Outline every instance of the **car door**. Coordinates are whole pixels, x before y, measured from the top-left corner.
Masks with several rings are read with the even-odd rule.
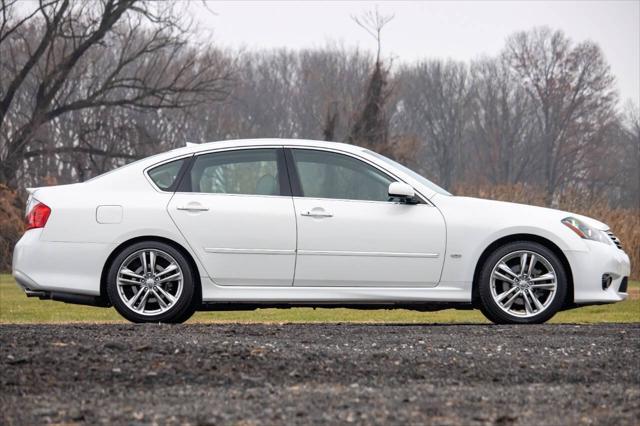
[[[287,160],[291,177],[298,230],[296,267],[294,286],[360,286],[387,287],[436,286],[440,278],[446,241],[444,218],[436,208],[424,202],[417,204],[404,204],[388,200],[388,185],[397,180],[373,165],[353,156],[327,150],[292,148],[287,150]]]
[[[209,277],[218,285],[253,286],[292,286],[295,262],[296,226],[293,205],[282,148],[254,148],[206,153],[195,157],[180,186],[168,205],[170,215],[204,266]]]

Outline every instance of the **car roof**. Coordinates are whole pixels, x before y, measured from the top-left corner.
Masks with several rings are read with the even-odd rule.
[[[361,152],[364,148],[354,145],[344,143],[304,139],[268,138],[257,138],[253,139],[240,139],[216,141],[203,143],[190,143],[185,147],[179,149],[180,154],[196,153],[213,149],[238,147],[261,146],[271,146],[275,145],[290,146],[323,147],[336,149],[349,152]]]
[[[132,173],[136,173],[140,170],[146,170],[162,163],[175,159],[213,150],[233,148],[271,146],[322,148],[330,149],[365,157],[387,171],[389,165],[379,165],[380,161],[376,158],[365,148],[359,146],[343,143],[303,139],[259,138],[257,139],[241,139],[210,142],[197,144],[189,143],[185,146],[142,159],[106,173],[88,181],[96,183],[101,182],[107,183],[106,178],[121,180],[129,182]],[[417,181],[414,177],[401,170],[394,169],[392,174],[402,176],[415,186],[423,187],[422,194],[429,198],[436,192]]]
[[[213,150],[232,148],[254,147],[267,146],[288,146],[286,147],[300,146],[322,148],[328,148],[356,154],[360,154],[364,152],[364,148],[343,143],[297,139],[262,138],[260,139],[245,139],[227,140],[202,143],[189,143],[185,146],[160,153],[139,160],[113,170],[90,180],[104,177],[111,174],[116,171],[122,172],[137,169],[143,170],[164,162],[179,158]]]

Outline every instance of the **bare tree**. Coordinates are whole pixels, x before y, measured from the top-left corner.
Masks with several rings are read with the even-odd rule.
[[[470,93],[468,73],[465,63],[433,61],[420,62],[414,66],[404,68],[397,77],[401,88],[398,101],[398,113],[404,117],[395,119],[397,129],[408,135],[413,135],[424,142],[427,166],[434,171],[435,179],[446,188],[450,188],[456,181],[462,179],[465,134],[469,124],[469,111]]]
[[[353,144],[375,148],[377,146],[385,146],[389,140],[389,121],[386,109],[388,100],[391,94],[388,88],[387,75],[387,71],[382,68],[381,64],[377,62],[368,83],[362,109],[357,115],[349,136],[349,142]]]
[[[529,173],[535,174],[534,166],[538,157],[532,146],[535,134],[531,104],[526,93],[502,58],[479,60],[471,65],[472,86],[470,105],[470,117],[471,125],[469,137],[469,146],[470,156],[476,160],[469,163],[473,169],[477,178],[487,178],[491,184],[514,184],[530,178]]]
[[[359,105],[370,68],[371,56],[357,49],[346,49],[336,45],[329,45],[324,48],[294,52],[282,49],[250,52],[224,51],[233,63],[235,82],[232,92],[225,102],[205,104],[189,109],[189,116],[185,117],[183,138],[192,141],[211,141],[223,139],[265,137],[322,139],[325,135],[327,111],[336,116],[331,140],[346,140],[351,126],[350,118]]]
[[[369,79],[362,108],[358,114],[350,133],[349,142],[355,144],[374,148],[388,145],[389,122],[386,111],[387,105],[391,92],[388,87],[388,71],[383,65],[381,58],[381,34],[383,27],[393,19],[394,15],[382,15],[376,7],[375,11],[366,12],[360,17],[353,17],[354,21],[376,40],[377,48],[376,60],[373,71]]]
[[[15,12],[15,2],[2,0],[0,32],[0,57],[4,58],[1,65],[0,94],[0,182],[16,187],[16,178],[25,158],[33,156],[37,151],[31,151],[31,146],[46,125],[73,111],[97,108],[169,109],[190,107],[205,102],[224,99],[227,95],[230,72],[215,51],[210,50],[203,54],[187,43],[188,26],[180,20],[173,4],[140,2],[135,0],[107,0],[77,3],[66,0],[40,1],[34,12],[19,18]]]
[[[330,45],[320,50],[301,52],[300,76],[300,92],[295,107],[298,116],[301,121],[301,135],[308,135],[313,138],[320,136],[325,140],[344,141],[348,139],[356,113],[361,107],[362,95],[366,88],[368,77],[371,71],[371,55],[357,49],[346,49],[339,45]],[[318,135],[318,128],[323,132]]]
[[[337,125],[339,122],[339,117],[335,103],[331,103],[327,108],[325,123],[323,130],[323,136],[324,140],[329,141],[335,141],[335,132]]]
[[[635,105],[630,102],[625,106],[623,115],[620,120],[618,138],[608,142],[614,142],[617,148],[614,155],[610,157],[614,163],[610,170],[615,175],[614,184],[620,190],[619,199],[611,200],[616,204],[630,208],[636,208],[640,209],[640,109]]]
[[[536,117],[540,133],[541,143],[538,148],[542,155],[542,172],[544,176],[548,203],[554,202],[554,197],[577,172],[583,163],[590,144],[597,143],[598,135],[615,117],[616,94],[614,88],[614,79],[598,46],[590,42],[585,42],[575,45],[560,31],[553,31],[543,26],[527,32],[519,32],[508,39],[505,54],[536,107]]]
[[[352,16],[353,21],[362,28],[375,39],[377,45],[376,62],[380,62],[381,58],[381,33],[383,29],[388,23],[394,19],[395,15],[393,14],[386,14],[388,15],[381,14],[377,6],[372,10],[364,11],[360,16]]]

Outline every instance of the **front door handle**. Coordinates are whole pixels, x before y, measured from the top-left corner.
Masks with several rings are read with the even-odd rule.
[[[177,210],[188,211],[196,212],[203,211],[208,211],[209,209],[210,208],[199,205],[187,205],[185,206],[179,206],[178,205]]]
[[[314,217],[333,217],[333,214],[330,213],[323,210],[319,210],[313,209],[313,210],[301,212],[301,216]]]

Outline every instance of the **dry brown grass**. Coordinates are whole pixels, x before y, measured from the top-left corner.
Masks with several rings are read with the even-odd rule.
[[[586,196],[568,191],[557,198],[556,208],[592,217],[609,225],[621,241],[625,250],[631,258],[632,269],[631,274],[632,279],[640,279],[640,210],[634,209],[611,208],[605,200],[591,196]],[[544,192],[534,187],[518,184],[512,185],[486,186],[482,185],[459,185],[454,190],[455,195],[462,195],[542,206],[546,206]]]
[[[0,185],[0,271],[6,271],[10,270],[13,247],[22,234],[24,229],[22,210],[20,200],[15,191],[9,190],[5,185]]]

